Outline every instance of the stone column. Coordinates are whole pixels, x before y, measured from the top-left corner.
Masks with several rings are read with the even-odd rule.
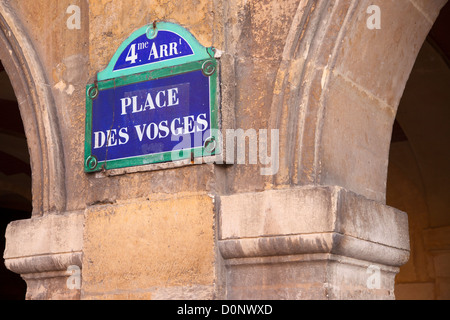
[[[387,167],[392,127],[404,87],[420,48],[445,1],[428,2],[422,1],[272,1],[266,2],[233,0],[224,5],[224,31],[222,69],[222,112],[225,116],[224,128],[279,130],[279,170],[271,177],[258,174],[263,165],[231,166],[225,169],[226,177],[219,203],[220,214],[218,244],[226,269],[226,298],[231,299],[394,299],[394,279],[400,268],[409,258],[409,237],[407,214],[385,205]],[[382,11],[381,30],[368,27],[371,5]]]
[[[409,259],[409,244],[407,214],[338,187],[307,187],[286,189],[234,195],[222,197],[220,203],[220,223],[219,248],[225,260],[226,270],[226,298],[231,299],[394,299],[394,280],[400,266]]]

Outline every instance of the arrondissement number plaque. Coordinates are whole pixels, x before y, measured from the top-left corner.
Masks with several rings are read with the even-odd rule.
[[[85,171],[89,172],[172,161],[217,154],[220,152],[215,134],[218,128],[217,93],[217,65],[213,48],[205,48],[184,28],[176,24],[165,22],[159,22],[142,28],[133,33],[118,49],[106,69],[98,73],[96,82],[88,85],[86,91]]]

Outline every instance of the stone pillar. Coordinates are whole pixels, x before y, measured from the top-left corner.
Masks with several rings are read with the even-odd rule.
[[[428,2],[422,1],[270,1],[270,6],[253,1],[240,2],[236,0],[224,8],[224,26],[228,28],[222,49],[231,62],[222,58],[222,82],[222,110],[231,110],[232,128],[279,130],[279,170],[272,178],[259,175],[260,166],[227,167],[225,194],[219,197],[220,208],[218,245],[226,267],[226,298],[231,299],[394,299],[394,279],[400,268],[409,258],[409,238],[407,215],[385,205],[387,167],[393,122],[402,93],[418,52],[438,13],[445,1]],[[367,20],[371,17],[367,10],[374,4],[382,11],[382,30],[368,28]]]
[[[26,300],[76,300],[80,298],[81,287],[82,236],[84,217],[83,211],[64,215],[45,215],[44,217],[12,222],[8,227],[6,233],[6,248],[4,254],[5,264],[7,268],[16,273],[20,274],[27,284]]]
[[[441,300],[450,300],[450,226],[443,226],[445,227],[431,228],[424,231],[424,241],[426,250],[432,255],[434,264],[435,282],[435,289],[436,299]]]
[[[409,259],[409,244],[407,214],[365,198],[339,187],[317,187],[313,186],[234,195],[222,197],[220,203],[220,223],[219,248],[225,260],[226,270],[226,298],[231,299],[394,299],[394,280],[400,266]]]

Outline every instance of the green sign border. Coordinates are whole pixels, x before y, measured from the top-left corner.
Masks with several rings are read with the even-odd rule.
[[[167,30],[176,32],[186,39],[194,50],[194,55],[186,58],[181,58],[177,60],[178,65],[167,66],[171,61],[163,61],[133,69],[133,73],[127,69],[114,72],[114,78],[112,71],[121,52],[136,38],[149,31],[154,26],[146,26],[133,33],[119,48],[106,69],[98,74],[97,81],[86,86],[86,110],[85,135],[84,170],[88,173],[121,168],[168,162],[216,155],[221,153],[218,132],[218,103],[217,99],[218,79],[218,63],[214,56],[214,48],[206,48],[200,45],[190,33],[180,26],[170,23],[161,22],[157,24],[158,30]],[[100,91],[122,86],[160,79],[199,70],[209,77],[210,85],[210,102],[211,138],[207,140],[214,144],[214,149],[206,146],[162,153],[138,156],[117,160],[98,161],[91,153],[92,149],[92,115],[93,101],[97,98]]]

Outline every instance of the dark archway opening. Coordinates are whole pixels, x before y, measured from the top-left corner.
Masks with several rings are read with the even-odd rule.
[[[0,107],[1,111],[0,124],[0,235],[0,251],[3,257],[3,253],[5,249],[5,234],[7,226],[11,221],[26,219],[30,219],[32,214],[31,187],[31,173],[29,151],[17,100],[7,74],[0,60]],[[3,258],[0,266],[0,300],[21,300],[25,299],[26,289],[26,283],[19,275],[9,271],[5,266]]]
[[[447,34],[450,29],[450,3],[446,3],[419,54],[404,92],[393,129],[389,162],[387,186],[387,204],[407,212],[409,220],[410,244],[411,253],[408,263],[401,267],[396,279],[395,296],[401,300],[425,300],[450,299],[450,62],[450,39]]]

